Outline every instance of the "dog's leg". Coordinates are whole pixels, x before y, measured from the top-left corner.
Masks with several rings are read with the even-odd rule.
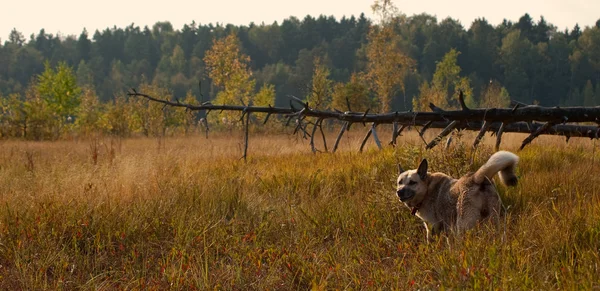
[[[429,242],[433,241],[434,237],[440,235],[445,229],[445,227],[443,223],[442,222],[438,222],[430,225],[430,226],[425,223],[424,223],[427,230],[427,241]]]
[[[428,243],[432,241],[432,234],[433,236],[431,229],[430,231],[430,226],[425,222],[422,223],[424,224],[426,231],[426,238]]]
[[[436,236],[437,235],[441,234],[445,229],[444,224],[442,222],[438,222],[432,225],[432,235]]]
[[[502,225],[502,221],[501,221],[503,205],[498,193],[499,192],[496,192],[494,198],[490,198],[489,204],[488,209],[489,207],[489,216],[487,219],[497,228],[501,226]]]
[[[464,233],[468,230],[474,227],[481,218],[480,210],[479,212],[478,209],[470,209],[467,211],[463,211],[462,215],[459,211],[459,214],[457,218],[457,224],[456,226],[458,235],[462,235]]]

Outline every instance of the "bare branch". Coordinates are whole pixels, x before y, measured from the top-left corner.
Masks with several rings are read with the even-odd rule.
[[[317,119],[317,120],[314,124],[310,140],[310,144],[312,152],[315,153],[317,152],[317,150],[314,143],[314,139],[317,127],[319,126],[319,123],[323,120],[321,119]]]
[[[245,125],[245,130],[244,143],[245,141],[243,157],[244,161],[248,160],[247,159],[248,142],[249,136],[249,125],[250,113],[248,112],[246,116]]]
[[[342,126],[334,144],[334,146],[332,152],[335,153],[338,147],[340,141],[349,124],[349,122],[344,122]]]
[[[500,126],[500,127],[497,132],[495,148],[496,151],[498,151],[500,146],[502,134],[503,134],[505,126],[505,123],[502,123]]]
[[[463,110],[467,111],[470,110],[466,105],[464,98],[464,95],[462,90],[460,90],[459,93],[459,102],[462,109]]]
[[[430,103],[429,106],[432,111],[436,113],[440,113],[446,111],[438,107],[432,103]]]
[[[392,135],[391,140],[389,144],[393,146],[396,146],[396,141],[398,134],[398,122],[393,122]]]
[[[208,140],[208,138],[209,128],[207,119],[206,117],[201,119],[201,125],[202,123],[205,129],[205,135]]]
[[[426,123],[419,132],[419,134],[422,138],[426,130],[432,126],[433,122],[434,121],[430,121]]]
[[[367,115],[370,110],[370,108],[366,110],[363,115],[361,120],[363,124],[364,127],[365,125],[365,119]]]
[[[322,125],[324,120],[325,119],[321,119],[320,123],[319,124],[319,128],[322,136],[324,148],[326,153],[327,151],[328,153],[327,140],[326,142],[326,137],[324,133]]]
[[[363,139],[363,140],[360,147],[359,152],[362,152],[365,145],[369,137],[371,136],[372,132],[372,128],[369,129],[369,130]]]
[[[264,124],[266,124],[269,119],[269,117],[270,117],[272,113],[267,113],[266,117],[263,123]]]
[[[350,102],[348,98],[349,97],[344,98],[346,99],[346,103],[347,105],[348,111],[352,111],[350,104]]]
[[[456,128],[459,123],[459,121],[455,121],[452,121],[441,133],[428,144],[427,143],[426,149],[430,149],[436,146],[443,138],[449,134]]]
[[[448,138],[444,147],[445,150],[448,150],[449,149],[453,139],[452,140],[452,136],[448,137]]]
[[[485,121],[482,126],[478,134],[475,139],[472,147],[475,149],[480,142],[483,137],[485,133],[488,129],[490,126],[492,124],[486,121]]]
[[[428,144],[426,140],[424,138],[424,134],[426,130],[432,126],[433,122],[434,121],[428,121],[419,132],[419,136],[425,145],[427,145]]]
[[[398,130],[396,134],[396,136],[401,136],[402,131],[408,127],[409,127],[409,125],[403,124],[402,124]]]
[[[536,130],[537,131],[531,133],[523,142],[519,149],[520,150],[521,150],[527,145],[530,143],[537,137],[542,133],[546,131],[550,128],[554,126],[557,123],[553,122],[548,122],[542,126]]]
[[[377,124],[375,123],[373,123],[371,129],[374,140],[376,144],[381,151],[382,147],[382,146],[377,134],[376,130]]]

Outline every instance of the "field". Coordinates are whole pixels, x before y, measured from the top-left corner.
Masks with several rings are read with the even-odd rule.
[[[75,289],[186,289],[266,290],[345,289],[415,289],[498,289],[507,290],[600,289],[600,154],[594,141],[546,137],[537,139],[523,151],[516,151],[523,136],[507,134],[502,148],[516,152],[521,159],[518,169],[520,184],[514,188],[498,187],[507,210],[504,222],[496,227],[483,225],[461,237],[441,237],[427,245],[422,223],[397,201],[394,189],[397,160],[407,168],[415,167],[422,157],[429,158],[430,170],[445,172],[457,176],[479,168],[493,151],[490,138],[476,151],[470,150],[471,136],[456,138],[448,151],[440,147],[425,152],[423,144],[412,132],[400,138],[400,146],[379,151],[371,145],[363,154],[356,153],[363,133],[344,137],[339,153],[312,153],[308,143],[294,136],[251,134],[248,162],[241,160],[242,134],[213,134],[208,140],[201,136],[158,139],[100,139],[47,142],[5,141],[0,142],[0,290]]]

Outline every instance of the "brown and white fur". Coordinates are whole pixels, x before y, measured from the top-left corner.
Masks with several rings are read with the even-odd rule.
[[[514,171],[519,159],[515,154],[505,151],[499,151],[491,156],[489,160],[474,173],[469,173],[458,180],[442,173],[428,173],[428,163],[425,158],[416,170],[403,171],[399,164],[398,168],[400,173],[397,182],[397,195],[404,204],[411,209],[412,213],[423,220],[426,228],[428,240],[443,231],[454,230],[460,234],[473,227],[479,222],[489,219],[495,219],[499,217],[502,205],[496,189],[490,179],[499,172],[500,180],[506,185],[514,187],[517,183],[517,178]]]

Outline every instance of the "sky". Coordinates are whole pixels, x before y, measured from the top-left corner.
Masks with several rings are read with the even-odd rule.
[[[359,15],[363,12],[370,18],[374,18],[370,8],[374,0],[236,0],[187,1],[177,0],[158,1],[124,0],[85,1],[77,0],[53,0],[13,1],[4,1],[0,15],[0,39],[7,40],[11,30],[15,28],[24,35],[27,40],[32,33],[37,34],[43,27],[47,33],[66,35],[79,35],[85,27],[91,35],[95,31],[115,26],[123,28],[131,24],[142,27],[146,25],[151,26],[158,21],[170,21],[176,30],[193,21],[200,24],[217,23],[241,25],[247,25],[251,22],[258,24],[263,22],[269,24],[275,21],[280,22],[291,15],[301,19],[308,14],[315,16],[322,15],[333,15],[339,20],[342,16]],[[485,17],[492,25],[500,24],[504,18],[516,22],[523,14],[528,13],[536,22],[542,14],[546,20],[561,29],[571,28],[577,23],[582,27],[593,26],[600,17],[600,0],[511,0],[495,1],[473,0],[395,0],[394,4],[406,15],[425,13],[437,16],[438,20],[450,17],[458,19],[467,30],[475,18]]]

